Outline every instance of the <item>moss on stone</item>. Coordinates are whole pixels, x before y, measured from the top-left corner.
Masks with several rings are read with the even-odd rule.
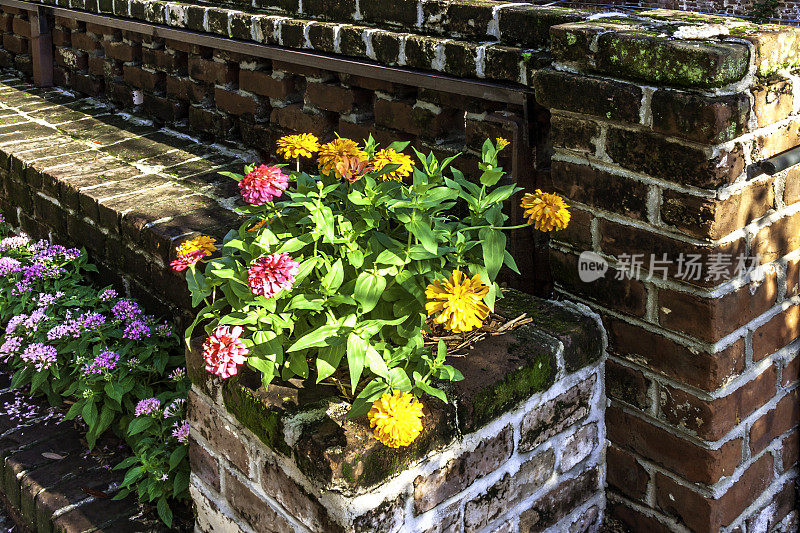
[[[291,452],[283,438],[282,424],[281,419],[283,412],[269,407],[248,388],[239,384],[237,379],[231,379],[224,383],[222,391],[223,398],[226,409],[243,425],[251,431],[267,446],[288,456]]]

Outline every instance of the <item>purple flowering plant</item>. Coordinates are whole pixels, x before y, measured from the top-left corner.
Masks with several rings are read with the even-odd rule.
[[[45,396],[54,405],[71,404],[65,418],[81,418],[87,425],[86,441],[92,448],[100,436],[109,431],[124,439],[134,453],[116,468],[128,468],[119,497],[135,492],[141,500],[153,503],[166,524],[171,525],[170,499],[188,499],[189,471],[187,455],[188,427],[185,423],[185,402],[190,384],[186,372],[178,338],[171,324],[147,314],[136,301],[119,296],[113,289],[98,289],[85,282],[84,275],[95,270],[82,251],[31,239],[23,235],[7,235],[8,227],[0,216],[0,362],[13,370],[12,387]],[[147,414],[137,406],[153,406],[158,402],[159,408]]]

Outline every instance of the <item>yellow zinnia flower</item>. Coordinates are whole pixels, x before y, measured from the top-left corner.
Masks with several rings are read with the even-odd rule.
[[[184,255],[199,250],[203,250],[210,254],[217,250],[215,245],[216,239],[205,235],[201,235],[192,239],[185,241],[178,246],[176,250],[178,256]]]
[[[320,147],[318,139],[315,135],[308,133],[302,133],[304,134],[290,135],[282,137],[277,141],[277,147],[276,151],[279,155],[283,155],[287,159],[295,159],[301,157],[311,158],[314,153],[319,151]]]
[[[562,197],[556,194],[545,193],[538,189],[534,194],[529,193],[525,194],[520,204],[524,209],[524,216],[528,218],[528,224],[533,224],[536,229],[542,231],[563,230],[568,226],[571,216],[566,203]]]
[[[374,428],[374,434],[377,440],[387,446],[394,448],[411,444],[420,434],[422,431],[423,403],[414,400],[414,396],[408,392],[404,393],[395,389],[391,394],[386,392],[380,399],[375,401],[368,414],[370,422],[370,427]]]
[[[376,171],[379,171],[389,164],[395,164],[401,166],[393,171],[379,176],[384,180],[393,180],[400,181],[411,173],[414,162],[411,157],[405,154],[396,152],[395,150],[389,148],[377,152],[374,157],[372,162]]]
[[[497,137],[496,140],[497,150],[502,149],[510,144],[510,142],[506,139],[501,137]]]
[[[438,280],[428,286],[425,292],[428,302],[424,305],[429,317],[437,313],[439,314],[433,319],[436,324],[443,324],[445,328],[457,333],[468,332],[480,327],[489,314],[490,310],[482,300],[489,293],[489,287],[482,283],[479,276],[475,275],[472,279],[467,278],[460,270],[454,270],[449,280],[442,282]]]
[[[338,162],[343,161],[345,157],[356,157],[362,160],[367,160],[367,155],[363,150],[359,148],[357,142],[344,138],[338,138],[330,142],[321,146],[319,152],[317,163],[323,174],[329,174]]]

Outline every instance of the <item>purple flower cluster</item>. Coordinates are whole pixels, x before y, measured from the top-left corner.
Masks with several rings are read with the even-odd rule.
[[[49,318],[44,309],[38,308],[29,315],[25,314],[16,315],[9,320],[6,329],[6,334],[14,333],[21,326],[30,332],[34,332],[38,330],[40,324]]]
[[[99,313],[93,312],[86,312],[76,318],[72,318],[70,313],[67,314],[64,322],[55,326],[48,332],[47,336],[48,340],[53,340],[68,337],[79,338],[84,332],[93,330],[105,324],[106,320],[105,316]]]
[[[70,261],[78,258],[81,254],[80,250],[73,248],[68,249],[61,245],[55,245],[47,243],[47,241],[40,241],[36,245],[38,249],[39,243],[44,243],[44,247],[37,251],[33,256],[33,261],[40,262],[50,261],[60,256],[64,261]]]
[[[184,421],[180,423],[176,423],[175,428],[172,433],[172,436],[182,443],[186,443],[188,441],[189,433],[189,426],[188,422],[184,420]]]
[[[0,257],[0,276],[8,276],[21,270],[21,263],[17,260],[13,258],[7,257]]]
[[[177,381],[180,381],[186,378],[186,369],[182,367],[178,368],[174,369],[172,373],[169,374],[169,379]]]
[[[21,347],[22,343],[22,338],[14,336],[7,336],[4,341],[2,345],[0,345],[0,356],[4,356],[4,360],[7,361],[9,357],[14,355],[18,353]]]
[[[100,300],[105,302],[117,297],[118,296],[117,292],[113,289],[106,289],[99,294],[99,298]]]
[[[112,370],[116,367],[120,357],[118,353],[107,349],[99,354],[82,368],[81,372],[86,376],[90,375],[99,374]]]
[[[46,308],[54,303],[59,299],[64,296],[65,293],[62,291],[58,291],[52,294],[48,293],[40,293],[36,299],[38,307],[42,308]]]
[[[154,414],[158,412],[161,408],[160,401],[156,398],[150,398],[139,401],[136,406],[134,415],[137,417]]]
[[[169,337],[172,333],[172,327],[165,319],[164,323],[155,327],[155,331],[158,336],[163,337]]]
[[[6,237],[0,241],[0,252],[20,248],[28,244],[30,240],[28,236],[24,234],[20,234],[19,236]]]
[[[12,291],[12,295],[19,295],[31,291],[34,283],[43,279],[52,279],[61,277],[66,271],[61,267],[55,265],[39,263],[38,262],[22,268],[21,271],[22,276]]]
[[[150,336],[150,327],[142,320],[137,319],[131,321],[127,324],[122,336],[124,338],[132,340],[140,340]]]
[[[163,415],[165,419],[170,417],[181,416],[184,407],[186,402],[186,398],[178,398],[169,404],[164,410]]]
[[[112,315],[118,320],[133,320],[143,314],[141,307],[135,302],[129,299],[123,299],[116,303],[112,308]]]
[[[47,369],[55,363],[57,359],[57,351],[54,347],[46,345],[42,343],[33,343],[26,348],[20,356],[23,361],[29,364],[33,364],[37,372],[40,372]]]

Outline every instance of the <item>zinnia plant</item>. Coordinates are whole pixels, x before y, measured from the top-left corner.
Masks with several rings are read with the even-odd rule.
[[[417,162],[405,153],[408,143],[394,143],[382,150],[371,137],[363,145],[341,137],[318,147],[315,176],[298,170],[285,174],[282,166],[246,168],[244,175],[226,174],[238,181],[246,206],[237,209],[247,220],[226,235],[218,251],[186,276],[195,306],[202,306],[186,335],[187,342],[200,323],[207,333],[203,351],[208,371],[225,378],[236,374],[244,364],[260,373],[264,385],[297,377],[334,384],[352,404],[351,417],[368,414],[377,439],[389,446],[406,446],[421,433],[422,403],[416,399],[427,393],[446,402],[446,393],[437,386],[438,381],[463,379],[459,372],[447,363],[446,345],[440,341],[434,353],[424,339],[440,327],[458,334],[480,329],[501,294],[496,279],[502,267],[517,271],[514,260],[506,250],[507,217],[502,204],[520,190],[513,183],[498,184],[505,174],[496,158],[508,141],[484,142],[477,181],[471,181],[451,165],[455,157],[443,160],[416,152]],[[278,142],[280,153],[287,158],[311,155],[315,150],[300,151],[305,140],[291,135]]]

